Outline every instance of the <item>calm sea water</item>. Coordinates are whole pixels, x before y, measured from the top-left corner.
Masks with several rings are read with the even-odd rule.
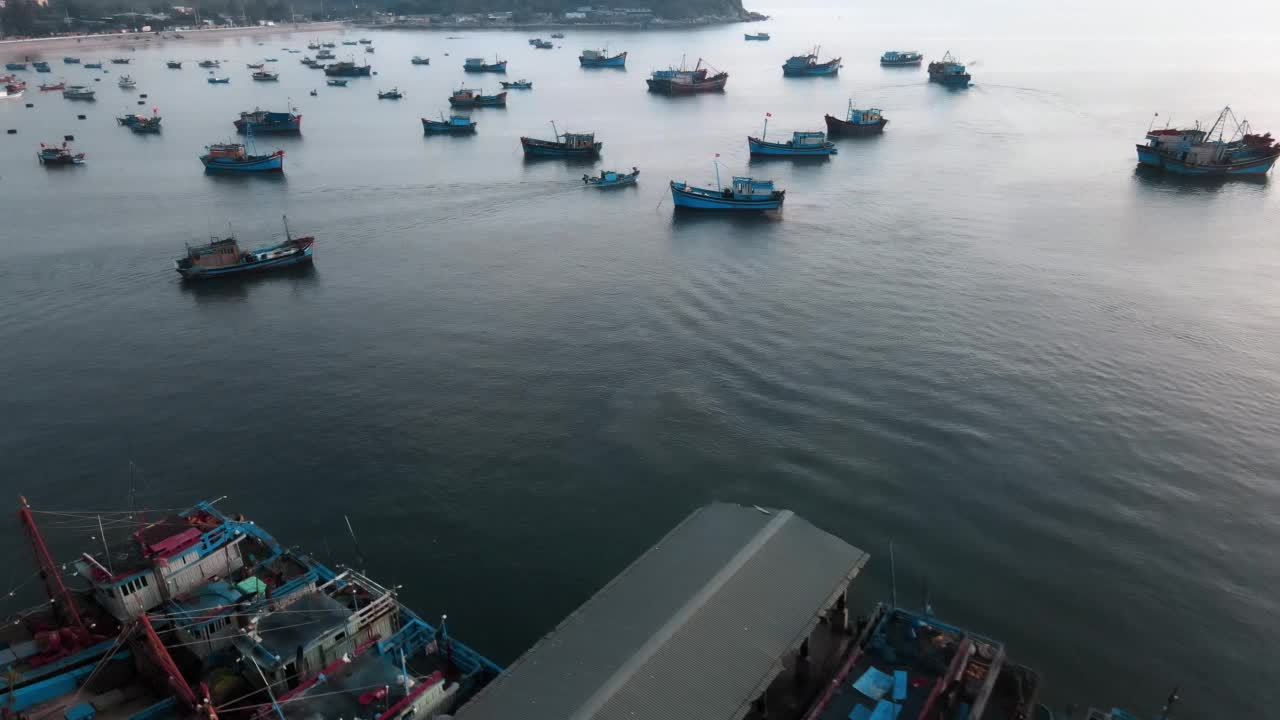
[[[372,573],[397,584],[426,616],[448,611],[452,629],[500,661],[511,660],[694,507],[714,499],[790,507],[876,556],[858,586],[860,608],[889,595],[888,542],[895,541],[899,601],[918,606],[927,591],[938,613],[1008,641],[1013,654],[1046,673],[1049,699],[1152,708],[1179,682],[1185,717],[1272,717],[1277,690],[1280,475],[1280,258],[1273,224],[1280,207],[1276,183],[1184,183],[1135,171],[1134,149],[1155,112],[1181,126],[1231,104],[1260,130],[1280,131],[1280,57],[1268,51],[1276,10],[1247,6],[1227,24],[1206,20],[1202,8],[1028,7],[992,2],[968,6],[784,8],[767,24],[649,33],[574,31],[552,52],[528,47],[529,32],[347,33],[375,39],[377,76],[335,90],[281,47],[304,47],[308,36],[146,43],[107,75],[59,64],[41,79],[100,80],[94,105],[38,93],[0,104],[0,164],[0,485],[44,508],[125,508],[133,459],[140,499],[157,508],[222,495],[284,539],[340,561],[356,559],[342,519],[349,514]],[[186,287],[171,269],[184,244],[231,227],[250,245],[280,234],[280,215],[320,239],[313,271]],[[227,138],[238,111],[294,105],[305,115],[303,136],[259,141],[288,151],[283,179],[204,177],[196,158],[205,144]],[[852,97],[891,119],[883,138],[844,142],[830,163],[751,163],[744,139],[772,112],[770,134],[817,128]],[[723,172],[774,178],[789,194],[777,219],[673,216],[666,180],[711,183],[716,152]],[[478,136],[423,138],[420,125],[462,81],[496,89],[496,77],[463,77],[463,57],[500,55],[536,89],[512,93],[507,110],[477,110]],[[645,75],[684,57],[731,72],[725,94],[675,99],[645,93]],[[518,136],[548,136],[557,127],[598,132],[605,159],[594,167],[522,160]],[[976,85],[961,93],[926,84],[923,70],[881,70],[875,58],[894,47],[969,60]],[[782,79],[781,61],[814,45],[846,62],[837,79]],[[38,143],[74,133],[88,165],[47,171],[33,157]],[[582,172],[641,167],[640,186],[605,194],[582,188]],[[577,50],[605,46],[631,52],[626,71],[578,69]],[[134,136],[112,116],[155,106],[165,118],[161,136]],[[277,56],[279,84],[251,83],[244,63]],[[16,579],[27,573],[16,527],[0,539]],[[230,86],[209,86],[194,61],[221,57]],[[57,552],[72,555],[88,536],[52,527]],[[379,103],[374,91],[394,85],[408,97]],[[743,30],[773,32],[771,43],[744,43]],[[115,87],[121,69],[138,79],[137,92]]]

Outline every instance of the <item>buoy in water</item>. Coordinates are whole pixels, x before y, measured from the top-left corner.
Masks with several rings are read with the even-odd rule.
[[[77,116],[78,119],[82,120],[86,119],[86,115],[85,115],[82,114]]]
[[[74,141],[74,135],[64,135],[64,140],[70,142]]]
[[[144,100],[138,100],[137,103],[139,105],[144,105],[146,104]]]
[[[26,103],[25,106],[27,108],[33,108],[35,104],[31,103]]]
[[[148,95],[144,93],[139,95],[140,98],[146,99],[148,96]]]
[[[11,128],[7,130],[7,134],[8,134],[12,135],[17,133],[16,129]]]

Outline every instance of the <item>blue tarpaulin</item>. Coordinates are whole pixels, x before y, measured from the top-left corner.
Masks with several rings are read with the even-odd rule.
[[[879,700],[893,687],[894,681],[892,677],[872,666],[854,683],[853,687],[867,697],[873,700]]]

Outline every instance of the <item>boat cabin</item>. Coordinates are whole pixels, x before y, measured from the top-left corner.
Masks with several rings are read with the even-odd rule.
[[[483,58],[466,58],[464,62],[464,69],[479,69],[485,66],[485,62]]]
[[[877,108],[861,109],[854,108],[850,105],[847,112],[846,122],[861,125],[877,125],[881,123],[883,119],[881,109]]]
[[[732,192],[735,198],[768,198],[774,194],[774,184],[773,180],[765,181],[754,180],[748,177],[732,177]]]
[[[595,147],[594,133],[566,133],[562,135],[564,146],[569,149],[591,149]]]

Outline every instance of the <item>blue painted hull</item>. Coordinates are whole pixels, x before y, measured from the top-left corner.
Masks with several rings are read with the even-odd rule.
[[[611,67],[616,68],[625,67],[627,55],[626,52],[614,57],[598,59],[591,59],[579,56],[581,66],[587,68],[602,68]]]
[[[671,186],[672,196],[674,205],[678,208],[705,210],[756,211],[780,209],[785,198],[781,196],[752,200],[738,199],[694,191],[684,188],[673,182]]]
[[[258,272],[269,270],[280,269],[310,263],[313,259],[313,248],[309,247],[300,254],[254,263],[246,263],[219,268],[208,269],[190,268],[178,268],[178,272],[186,279],[203,279]]]
[[[200,159],[207,172],[226,173],[267,172],[283,172],[283,155],[273,155],[242,161],[225,158],[210,158],[204,155]]]
[[[829,141],[820,146],[808,147],[798,147],[781,143],[772,143],[748,136],[749,148],[752,155],[782,156],[791,157],[823,157],[837,154],[838,150],[834,144]]]
[[[1225,165],[1190,165],[1176,158],[1163,155],[1144,145],[1137,145],[1138,161],[1143,165],[1157,168],[1179,175],[1206,177],[1255,176],[1264,175],[1271,170],[1277,159],[1276,154]]]
[[[839,62],[835,63],[803,67],[793,67],[783,66],[784,76],[828,76],[838,74],[840,67]]]
[[[962,75],[958,75],[931,73],[929,78],[931,82],[935,82],[948,87],[968,87],[972,78],[968,74]]]
[[[455,125],[450,123],[435,121],[423,120],[423,125],[424,133],[429,134],[470,134],[476,132],[476,123],[472,122],[467,125]]]

